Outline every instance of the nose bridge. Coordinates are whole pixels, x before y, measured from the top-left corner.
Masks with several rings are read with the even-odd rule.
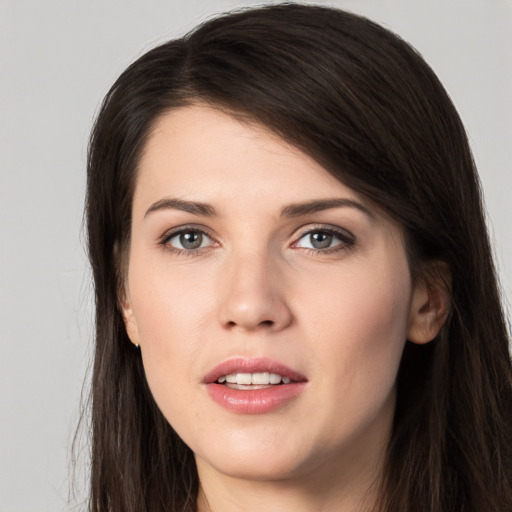
[[[221,277],[221,292],[220,318],[222,325],[229,327],[237,327],[246,330],[254,330],[260,328],[279,330],[291,323],[291,312],[286,301],[284,286],[284,278],[278,257],[268,248],[263,248],[256,250],[234,250],[226,260]]]

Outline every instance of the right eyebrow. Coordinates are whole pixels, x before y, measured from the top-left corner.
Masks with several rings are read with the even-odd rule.
[[[192,214],[211,217],[218,215],[214,207],[206,203],[187,201],[175,198],[163,198],[152,204],[145,213],[144,218],[153,213],[160,210],[171,209],[175,209],[187,212]]]

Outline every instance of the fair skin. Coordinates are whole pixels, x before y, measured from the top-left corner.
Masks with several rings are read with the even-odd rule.
[[[368,509],[374,503],[395,408],[395,378],[406,339],[423,344],[435,336],[444,304],[432,295],[432,288],[412,283],[400,227],[310,158],[256,123],[243,122],[206,105],[196,105],[168,112],[158,121],[141,158],[133,200],[133,217],[125,290],[121,301],[129,339],[139,345],[149,386],[162,413],[195,454],[200,481],[199,511],[352,512]],[[254,373],[272,373],[280,365],[294,373],[290,382],[247,386],[210,381],[225,373],[242,374],[252,363]],[[217,367],[227,361],[230,369]]]

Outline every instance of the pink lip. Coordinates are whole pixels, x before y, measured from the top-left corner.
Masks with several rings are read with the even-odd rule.
[[[218,365],[206,374],[203,381],[212,400],[229,411],[241,414],[261,414],[270,412],[279,408],[295,398],[305,389],[307,382],[305,376],[281,363],[270,359],[262,358],[256,359],[236,358],[224,362]],[[266,372],[273,373],[290,378],[292,382],[261,389],[249,390],[232,389],[216,382],[219,377],[232,373],[255,373],[257,372]]]
[[[283,364],[268,358],[244,358],[240,357],[225,361],[216,366],[204,376],[203,383],[207,384],[217,381],[221,376],[233,373],[249,373],[266,372],[278,374],[284,377],[287,377],[294,381],[307,381],[305,376]]]

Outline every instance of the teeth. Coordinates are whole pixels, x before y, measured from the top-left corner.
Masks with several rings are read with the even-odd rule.
[[[240,374],[236,374],[236,382],[237,384],[248,385],[252,384],[252,378],[250,373],[238,373]]]
[[[263,373],[256,373],[252,374],[251,378],[252,384],[261,385],[265,385],[269,384],[269,375],[268,371]]]
[[[281,381],[281,377],[280,375],[271,373],[270,375],[269,373],[269,383],[272,384],[279,384]]]
[[[243,385],[247,386],[250,385],[276,385],[281,383],[288,384],[292,381],[287,377],[283,377],[280,375],[267,372],[260,372],[258,373],[234,373],[221,376],[217,381],[219,383],[225,383]]]

